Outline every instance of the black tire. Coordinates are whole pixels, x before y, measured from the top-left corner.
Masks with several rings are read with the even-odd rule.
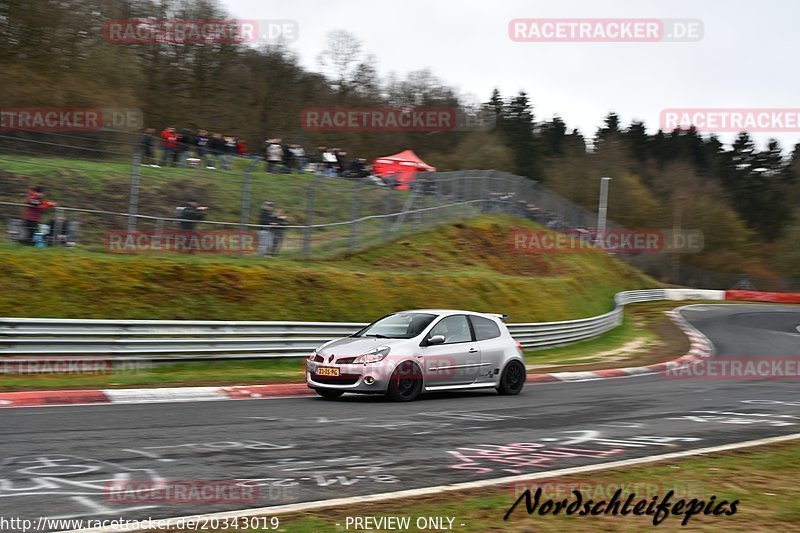
[[[331,389],[323,389],[317,388],[319,389],[315,389],[316,393],[326,400],[332,400],[337,399],[345,393],[343,391]]]
[[[396,368],[389,381],[386,396],[393,401],[402,402],[412,401],[418,398],[422,391],[423,385],[422,374],[418,366],[411,362],[405,362]]]
[[[525,383],[526,377],[526,369],[523,363],[518,360],[511,360],[506,366],[501,374],[500,383],[496,390],[500,395],[516,395],[520,393]]]

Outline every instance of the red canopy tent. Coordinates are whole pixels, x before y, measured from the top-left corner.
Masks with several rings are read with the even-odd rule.
[[[411,150],[407,150],[390,156],[376,158],[373,164],[373,173],[383,178],[387,177],[393,174],[398,183],[398,190],[408,190],[410,182],[414,180],[414,175],[418,172],[435,172],[436,168],[427,164],[423,161]]]

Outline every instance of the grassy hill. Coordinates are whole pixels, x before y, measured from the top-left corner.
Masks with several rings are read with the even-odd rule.
[[[128,161],[111,161],[0,155],[0,201],[22,202],[27,188],[32,185],[44,185],[49,198],[69,207],[128,213],[132,163]],[[251,160],[236,158],[232,170],[166,167],[162,168],[139,167],[139,214],[162,217],[174,217],[175,207],[193,198],[209,208],[208,220],[241,222],[243,176]],[[261,202],[272,201],[279,208],[286,209],[292,223],[300,225],[307,223],[306,209],[309,191],[315,179],[314,174],[266,174],[263,161],[252,167],[250,191],[250,222],[256,223]],[[328,179],[318,185],[314,203],[314,223],[334,222],[349,218],[356,181],[341,179]],[[385,196],[389,191],[373,186],[363,186],[360,190],[360,215],[383,213],[386,206]],[[91,231],[93,225],[124,226],[126,217],[94,216],[85,220],[84,231]],[[403,191],[391,191],[394,210],[403,205],[408,193]],[[17,212],[12,208],[8,214]]]
[[[383,314],[405,308],[446,307],[509,313],[512,322],[569,319],[597,314],[609,310],[614,292],[654,285],[652,280],[603,252],[543,255],[521,254],[511,251],[509,235],[513,228],[539,228],[532,223],[509,217],[486,217],[399,239],[359,253],[335,259],[304,262],[281,258],[181,256],[119,256],[72,249],[35,249],[13,245],[0,246],[0,277],[4,284],[0,296],[0,316],[84,318],[368,321]]]

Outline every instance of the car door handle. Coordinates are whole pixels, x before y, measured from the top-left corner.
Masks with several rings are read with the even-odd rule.
[[[471,348],[469,351],[469,353],[476,353],[478,350],[475,348]]]

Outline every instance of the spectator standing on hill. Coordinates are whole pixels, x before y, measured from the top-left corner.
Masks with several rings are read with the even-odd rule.
[[[327,151],[327,147],[323,146],[318,146],[315,152],[311,156],[310,160],[314,167],[314,172],[323,172],[325,167],[324,157],[324,153]]]
[[[208,132],[204,129],[200,129],[197,134],[195,138],[196,153],[198,158],[205,167],[209,169],[208,161],[206,158],[209,146]]]
[[[369,176],[369,172],[366,168],[366,160],[362,158],[354,158],[351,162],[348,168],[347,177],[355,179],[360,179],[365,178]]]
[[[63,213],[57,213],[50,225],[49,233],[47,237],[50,246],[55,246],[59,245],[67,247],[74,246],[76,238],[75,233],[75,226],[77,222],[67,219]]]
[[[327,176],[336,176],[336,166],[337,160],[336,153],[337,149],[331,149],[329,150],[325,150],[322,155],[323,167],[323,173]]]
[[[283,163],[284,157],[284,150],[280,143],[280,139],[271,139],[267,141],[268,143],[266,148],[267,168],[267,172],[272,173],[280,172],[280,168]]]
[[[277,210],[273,219],[272,225],[273,229],[273,238],[272,247],[270,252],[272,256],[277,256],[284,240],[286,228],[284,227],[289,224],[285,214],[284,210]]]
[[[290,146],[283,143],[281,139],[279,139],[278,142],[281,146],[283,154],[283,168],[281,169],[283,173],[291,173],[293,164],[293,154],[290,150]]]
[[[272,226],[274,219],[272,202],[264,202],[261,207],[259,218],[259,225],[262,227],[259,231],[259,241],[257,255],[264,256],[272,250],[274,237]]]
[[[162,155],[160,163],[161,166],[166,166],[171,158],[174,158],[175,150],[177,146],[177,135],[174,127],[167,127],[161,132],[160,136],[162,140]]]
[[[248,157],[248,148],[246,140],[239,138],[236,144],[236,154],[243,157]]]
[[[189,156],[190,147],[193,143],[193,139],[192,132],[186,128],[182,128],[178,136],[177,143],[177,166],[183,168],[187,166],[187,160]]]
[[[295,162],[297,171],[300,173],[304,170],[307,164],[307,160],[304,148],[298,144],[291,144],[289,150],[291,153],[293,161]]]
[[[180,229],[187,232],[187,252],[191,254],[195,251],[194,243],[200,240],[196,238],[195,227],[197,222],[205,219],[205,213],[208,208],[204,206],[200,206],[198,202],[191,200],[181,209],[180,217],[182,220],[180,223]]]
[[[225,143],[220,133],[213,133],[210,143],[210,153],[212,158],[216,161],[215,166],[206,167],[215,171],[216,166],[222,166],[224,169],[224,163],[223,159],[226,148]]]
[[[232,163],[233,159],[236,154],[237,143],[235,138],[231,136],[224,137],[225,147],[225,151],[223,163],[223,168],[226,170],[230,170],[232,167]]]
[[[346,170],[347,158],[347,152],[336,149],[338,150],[334,153],[336,157],[335,172],[338,177],[344,176]]]
[[[156,163],[154,153],[154,145],[156,141],[154,135],[155,131],[154,128],[146,128],[140,140],[140,147],[142,159],[140,163],[156,168],[160,168]]]
[[[55,202],[46,201],[44,197],[44,189],[40,186],[29,188],[26,200],[23,216],[23,223],[26,234],[23,242],[30,245],[34,245],[34,236],[38,228],[43,213],[52,207],[57,206]]]
[[[191,200],[181,209],[180,217],[182,220],[180,223],[180,229],[190,231],[194,231],[197,221],[202,221],[205,217],[205,212],[209,209],[204,206],[200,206],[198,202]]]

